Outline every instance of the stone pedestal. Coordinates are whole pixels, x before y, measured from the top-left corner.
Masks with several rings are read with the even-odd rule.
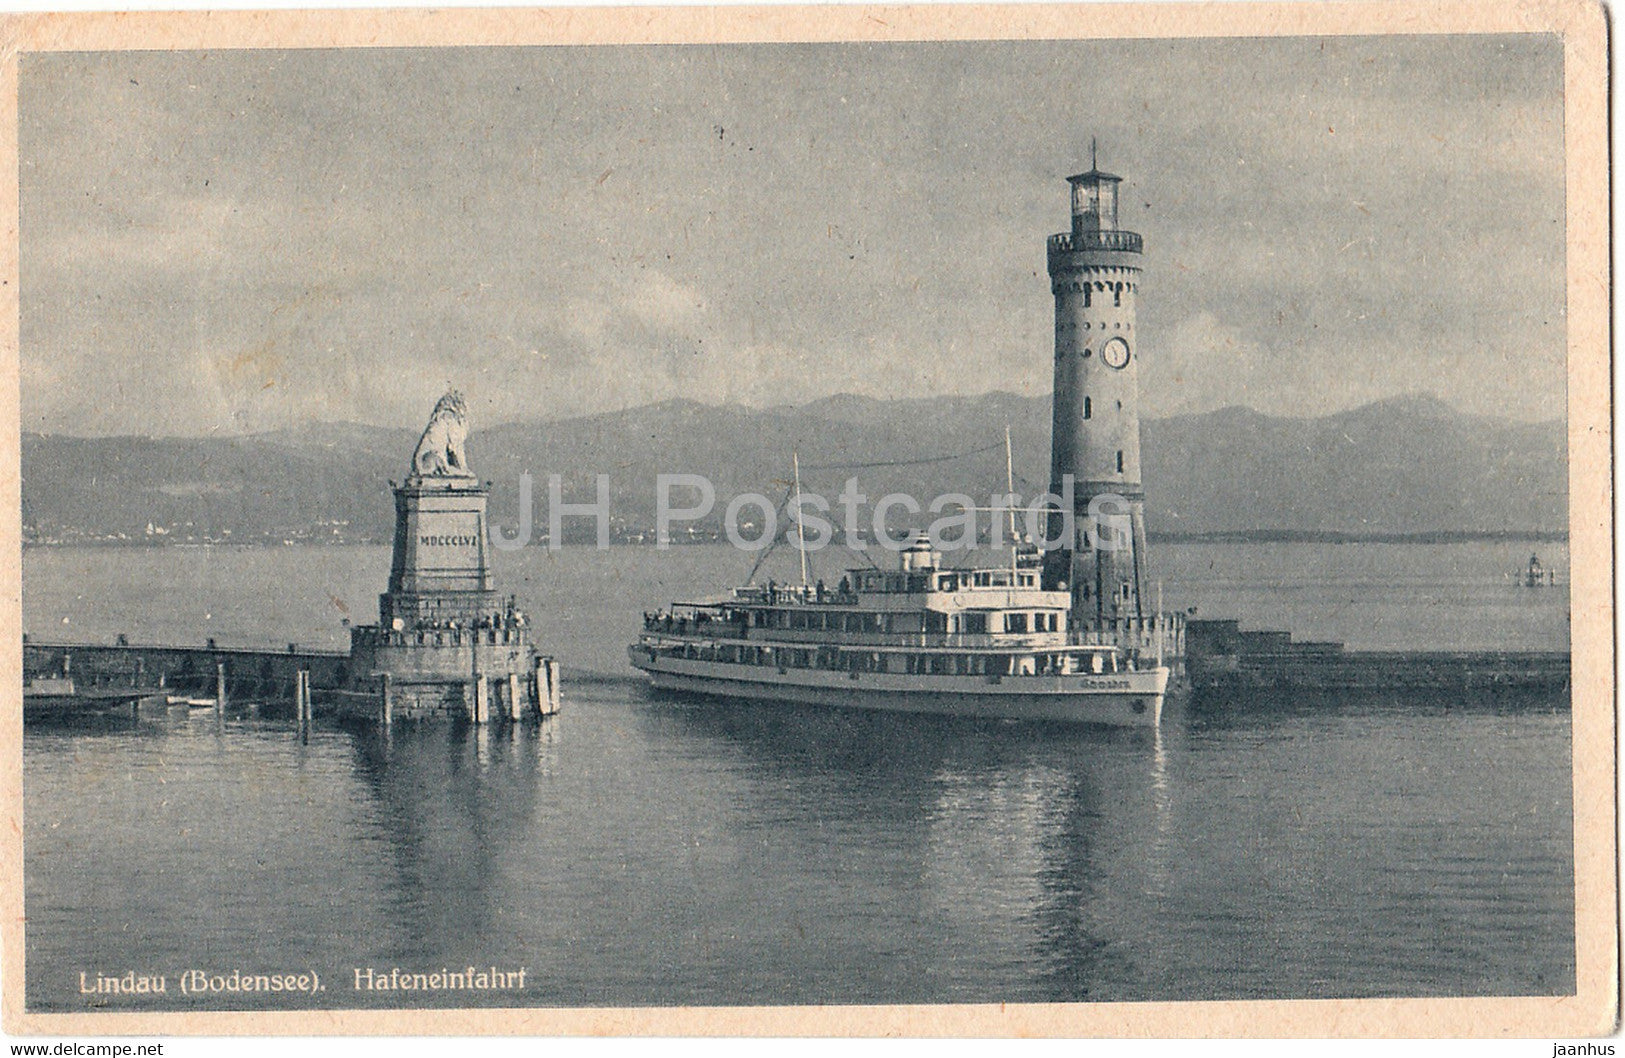
[[[549,663],[531,642],[528,618],[497,593],[490,570],[486,518],[488,487],[465,474],[414,475],[395,489],[396,523],[389,586],[379,599],[379,624],[353,628],[351,646],[357,687],[384,688],[385,699],[378,711],[385,722],[440,716],[480,724],[544,716],[557,708],[539,693],[531,674]]]
[[[380,620],[383,627],[393,627],[397,618],[403,626],[469,624],[499,609],[489,568],[486,511],[489,488],[474,480],[453,479],[445,483],[417,478],[395,489],[396,525],[388,591],[380,597]]]

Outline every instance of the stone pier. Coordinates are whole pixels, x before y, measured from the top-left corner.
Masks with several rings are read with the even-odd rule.
[[[291,703],[296,720],[306,729],[319,706],[342,717],[387,727],[397,721],[443,717],[479,724],[534,720],[560,711],[558,662],[541,654],[532,641],[530,618],[496,590],[489,564],[486,511],[489,488],[468,470],[462,448],[467,427],[462,397],[451,392],[438,403],[414,455],[409,476],[394,488],[396,523],[388,589],[379,596],[379,623],[353,627],[349,651],[320,651],[289,644],[285,650],[216,646],[131,645],[122,634],[112,645],[40,641],[24,636],[25,704],[67,713],[172,692],[185,696],[211,694],[222,714],[234,699],[250,704]]]

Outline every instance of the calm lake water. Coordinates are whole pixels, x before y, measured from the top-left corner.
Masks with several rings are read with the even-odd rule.
[[[1446,707],[1394,698],[1288,706],[1237,716],[1171,711],[1158,734],[658,699],[629,676],[622,651],[642,611],[738,581],[750,565],[727,548],[499,553],[497,572],[567,669],[565,715],[515,732],[401,725],[389,736],[322,726],[302,745],[288,723],[197,712],[28,729],[24,742],[27,1000],[33,1009],[887,1002],[1557,994],[1574,990],[1569,712],[1565,700]],[[1155,550],[1167,606],[1367,647],[1566,649],[1566,591],[1514,584],[1528,545],[1164,545]],[[370,620],[389,565],[385,548],[31,550],[24,555],[24,628],[43,638],[343,645],[342,619]],[[379,994],[352,988],[356,968],[428,972],[472,966],[528,970],[524,992]],[[318,973],[326,990],[313,995],[183,997],[177,983],[188,970]],[[169,991],[159,997],[82,995],[79,975],[164,974]],[[1541,544],[1542,560],[1564,566],[1562,548]],[[790,580],[789,558],[762,574]]]

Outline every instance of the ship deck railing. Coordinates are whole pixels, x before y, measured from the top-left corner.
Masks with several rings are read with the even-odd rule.
[[[734,589],[732,595],[724,602],[710,605],[744,604],[749,605],[778,605],[785,604],[808,605],[852,606],[858,605],[860,598],[858,593],[850,589],[843,591],[838,588],[825,588],[821,591],[815,586],[750,586]],[[680,603],[676,605],[697,605]]]
[[[654,640],[646,636],[640,645],[654,657],[735,666],[748,669],[773,669],[783,674],[792,670],[924,676],[979,676],[1001,678],[1076,676],[1106,676],[1159,671],[1163,666],[1132,654],[1104,656],[1093,654],[1085,661],[1086,648],[1059,648],[1052,650],[995,651],[866,649],[850,650],[827,646],[822,648],[722,641]],[[880,658],[904,656],[956,659],[953,665],[931,670],[911,665],[897,670]],[[723,656],[729,650],[738,651],[734,656]]]
[[[897,588],[866,588],[862,591],[831,589],[820,591],[813,587],[736,588],[728,598],[699,601],[679,601],[672,604],[676,608],[716,610],[731,607],[741,608],[787,606],[860,607],[868,599],[908,596],[927,598],[935,596],[969,594],[973,597],[986,597],[990,602],[995,595],[1003,593],[1007,599],[1017,597],[1029,600],[1034,594],[1061,595],[1065,593],[1049,592],[1036,585],[1011,584],[1007,580],[983,585],[966,581],[953,588],[943,588],[927,583]],[[1045,606],[1047,601],[1034,600],[1017,603],[1007,602],[999,605]]]
[[[738,645],[767,648],[780,647],[787,649],[866,649],[1000,654],[1019,653],[1061,653],[1112,654],[1120,651],[1117,643],[1081,642],[1058,633],[1042,633],[1033,635],[916,632],[900,633],[806,633],[804,639],[785,629],[744,629],[726,622],[711,622],[700,625],[644,628],[641,639],[651,643]]]

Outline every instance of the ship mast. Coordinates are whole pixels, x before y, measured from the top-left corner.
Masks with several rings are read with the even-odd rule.
[[[1016,515],[1013,500],[1009,500],[1010,555],[1012,576],[1011,585],[1015,587],[1018,565],[1019,543],[1017,533]],[[1007,468],[1007,497],[1014,496],[1013,471],[1013,461],[1010,426],[1007,422],[1005,430],[1005,441]]]
[[[796,498],[796,518],[801,580],[804,591],[809,587],[809,576],[804,523],[802,515],[801,500],[802,492],[799,471],[799,459],[798,452],[793,450],[794,489]]]
[[[1163,582],[1159,579],[1157,583],[1157,603],[1154,618],[1156,624],[1157,642],[1156,662],[1158,667],[1163,667],[1164,642],[1167,630],[1163,612]]]

